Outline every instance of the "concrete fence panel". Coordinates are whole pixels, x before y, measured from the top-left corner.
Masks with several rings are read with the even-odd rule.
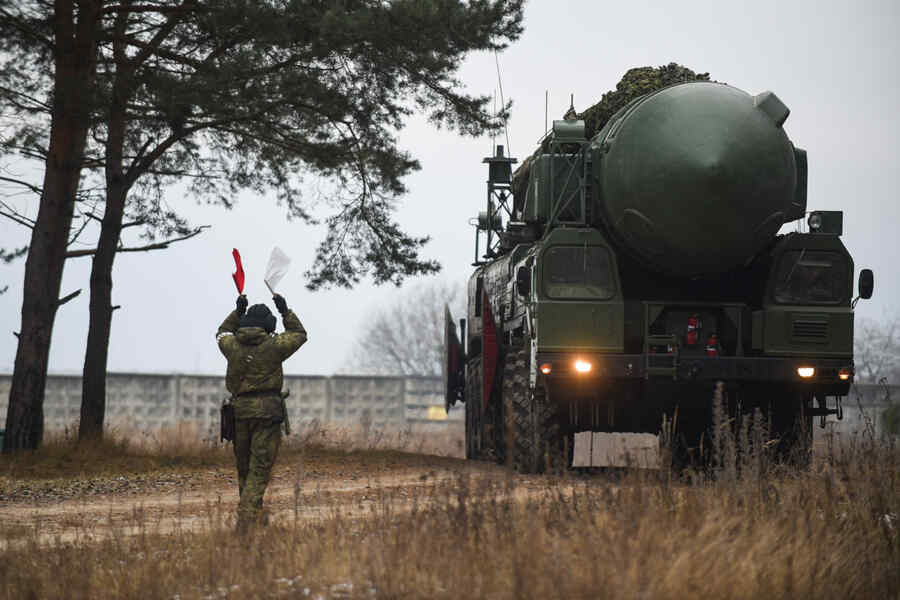
[[[294,428],[316,422],[384,428],[402,428],[411,423],[431,422],[438,429],[462,423],[463,413],[458,406],[448,416],[444,411],[440,377],[369,376],[285,376],[284,387],[290,393],[287,399],[288,415]],[[204,432],[217,433],[219,424],[219,407],[228,396],[223,376],[169,374],[110,373],[107,378],[107,399],[106,422],[111,426],[128,425],[147,430],[189,422]],[[76,375],[50,375],[47,382],[44,405],[46,430],[61,430],[76,427],[80,416],[81,394],[81,377]],[[0,375],[0,417],[5,421],[12,375]]]
[[[293,426],[300,427],[315,422],[383,428],[414,427],[418,430],[441,430],[451,427],[462,427],[465,412],[461,403],[445,413],[441,378],[421,376],[341,376],[285,376],[285,389],[290,392],[287,402],[288,412]],[[110,373],[107,379],[107,422],[112,426],[126,424],[149,430],[184,423],[194,424],[201,430],[216,434],[218,430],[220,406],[227,396],[223,376],[174,374]],[[839,433],[859,433],[871,427],[881,434],[883,413],[888,407],[900,403],[900,386],[889,385],[857,384],[843,401],[844,421],[837,422],[830,416],[828,428]],[[75,427],[80,417],[81,381],[80,375],[50,375],[47,382],[44,405],[45,425],[49,431]],[[4,424],[12,375],[0,375],[0,418]],[[834,407],[834,399],[829,398],[829,407]]]

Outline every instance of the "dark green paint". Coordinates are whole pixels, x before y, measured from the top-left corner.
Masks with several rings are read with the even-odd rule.
[[[624,348],[624,306],[614,253],[601,233],[596,229],[555,228],[538,245],[536,255],[537,294],[535,304],[537,345],[542,351],[569,351],[622,352]],[[573,287],[571,299],[550,298],[546,293],[546,280],[549,275],[547,262],[544,258],[553,247],[598,246],[609,252],[614,291],[609,298],[586,301],[580,287]]]
[[[766,309],[754,312],[754,323],[755,327],[753,345],[768,356],[802,355],[812,357],[830,357],[851,356],[853,349],[853,313],[846,307],[831,308],[812,306],[772,306]]]
[[[688,83],[667,88],[639,99],[613,118],[591,143],[594,194],[598,210],[617,241],[651,269],[680,276],[706,275],[728,271],[754,257],[774,237],[792,208],[798,181],[793,146],[776,119],[755,102],[755,98],[736,88],[714,83]],[[777,100],[772,94],[764,95],[770,104]]]
[[[795,148],[782,128],[790,110],[770,91],[754,96],[729,86],[701,81],[674,85],[636,98],[611,117],[590,141],[583,141],[584,122],[577,119],[555,121],[552,133],[514,176],[515,203],[506,234],[518,242],[502,247],[475,271],[469,287],[469,349],[477,356],[482,329],[481,290],[485,292],[508,341],[520,333],[531,339],[537,352],[585,352],[619,354],[647,352],[651,328],[680,341],[692,312],[703,312],[722,329],[717,335],[730,356],[837,358],[852,360],[853,314],[851,307],[853,260],[836,234],[820,233],[777,235],[782,225],[806,215],[806,152]],[[601,247],[607,251],[614,281],[609,292],[591,297],[585,285],[547,284],[553,248],[583,248]],[[794,295],[777,290],[778,277],[784,277],[783,258],[792,257],[801,266],[797,279],[815,269],[797,258],[799,250],[817,259],[833,254],[837,266],[828,279],[834,296],[827,301],[791,301]],[[706,357],[706,338],[688,348]],[[567,198],[578,210],[566,212]],[[524,173],[529,182],[517,187]]]

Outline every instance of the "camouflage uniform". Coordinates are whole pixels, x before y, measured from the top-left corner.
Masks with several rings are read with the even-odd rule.
[[[235,428],[234,451],[236,458],[239,483],[238,527],[243,530],[258,519],[261,513],[263,498],[280,445],[281,437],[281,424],[285,418],[283,400],[281,394],[283,382],[282,362],[294,353],[307,339],[307,333],[296,315],[289,309],[283,313],[284,333],[271,334],[261,327],[240,327],[240,315],[234,310],[220,326],[216,334],[220,350],[227,359],[226,387],[231,394],[235,413]]]

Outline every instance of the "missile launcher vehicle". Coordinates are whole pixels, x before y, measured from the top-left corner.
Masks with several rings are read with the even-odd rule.
[[[841,415],[841,402],[853,380],[853,310],[857,299],[872,297],[873,275],[867,268],[859,273],[858,296],[854,298],[854,261],[841,240],[842,212],[807,210],[807,158],[782,129],[790,110],[770,91],[754,96],[722,83],[692,82],[670,86],[635,99],[615,114],[591,140],[573,111],[554,124],[536,152],[513,175],[514,162],[499,145],[488,159],[487,208],[477,217],[474,271],[468,283],[467,316],[456,324],[447,310],[445,378],[446,406],[465,402],[467,458],[503,461],[526,473],[571,466],[575,432],[660,432],[664,419],[674,424],[679,455],[694,460],[708,446],[715,386],[733,415],[762,411],[779,455],[809,460],[814,416]],[[778,234],[784,225],[797,221],[794,232]]]

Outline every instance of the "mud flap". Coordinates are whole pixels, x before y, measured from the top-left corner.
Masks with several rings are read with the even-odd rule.
[[[444,342],[443,387],[445,394],[445,409],[448,413],[450,408],[458,401],[465,401],[465,358],[462,345],[460,341],[454,321],[447,305],[445,305]]]
[[[499,348],[497,336],[497,328],[493,317],[489,299],[485,292],[483,298],[483,323],[482,346],[483,400],[483,411],[487,411],[494,386],[496,370],[499,356]]]

